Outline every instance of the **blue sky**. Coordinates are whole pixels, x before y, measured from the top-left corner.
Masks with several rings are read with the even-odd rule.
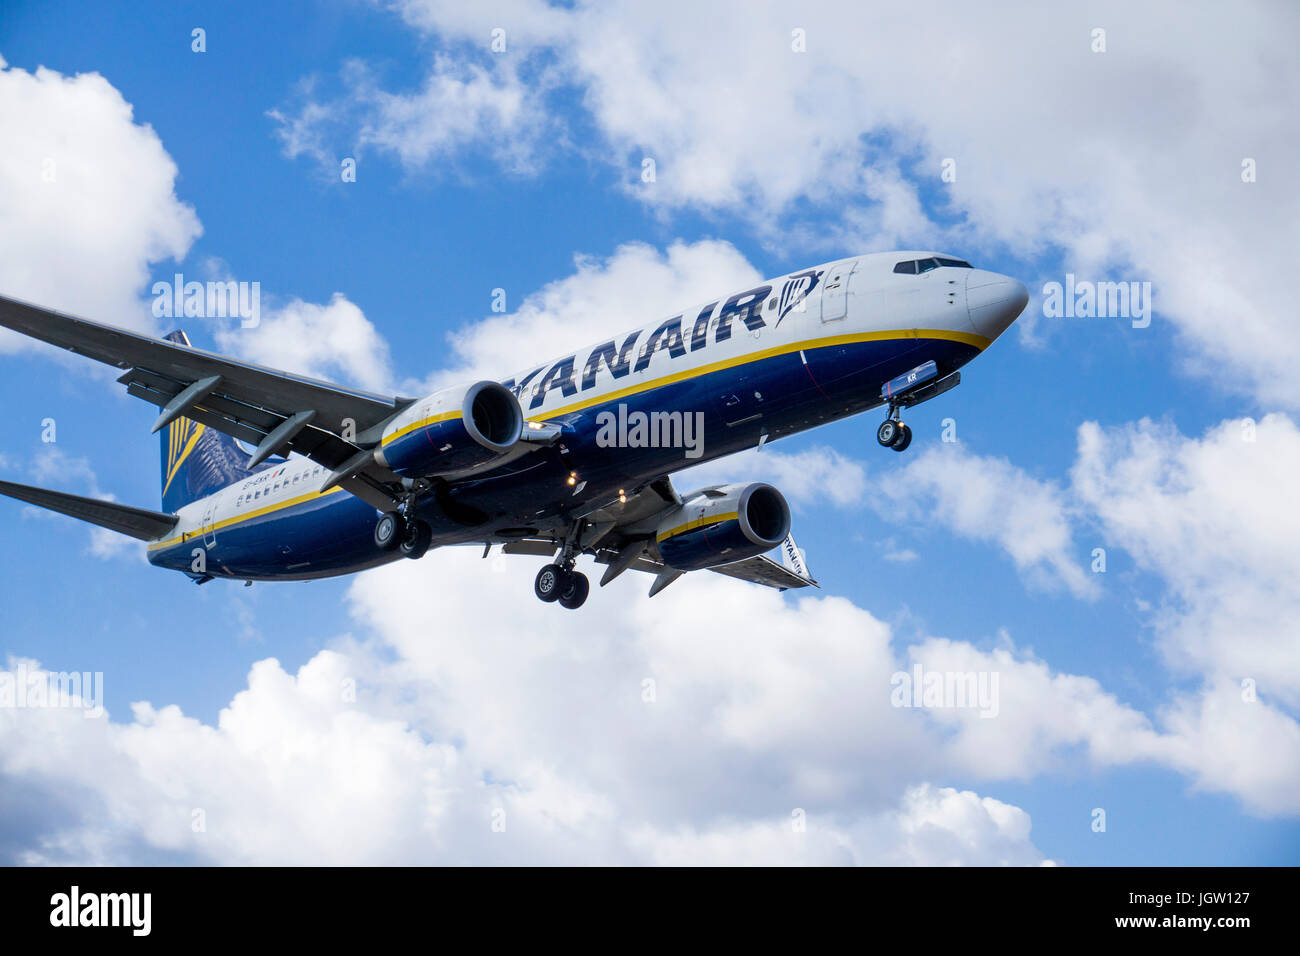
[[[1300,861],[1295,667],[1265,667],[1294,648],[1295,589],[1261,540],[1289,522],[1287,489],[1240,455],[1300,461],[1293,418],[1300,396],[1271,366],[1300,353],[1277,290],[1255,281],[1295,239],[1296,188],[1276,171],[1287,157],[1268,102],[1244,107],[1256,82],[1294,89],[1294,59],[1263,56],[1277,41],[1248,14],[1217,48],[1212,23],[1190,17],[1181,53],[1209,79],[1181,89],[1179,61],[1150,37],[1158,15],[1104,7],[998,31],[963,19],[951,28],[952,62],[922,70],[905,22],[883,24],[896,60],[865,66],[815,27],[840,11],[771,7],[697,24],[773,60],[752,85],[705,67],[680,15],[639,26],[581,6],[452,12],[436,4],[321,3],[283,11],[188,3],[125,11],[18,2],[0,25],[5,82],[43,67],[60,75],[38,115],[3,136],[103,156],[147,126],[170,161],[131,159],[118,199],[111,181],[49,212],[15,165],[0,168],[0,227],[47,223],[102,233],[67,256],[68,281],[42,285],[60,253],[60,235],[12,240],[0,291],[92,317],[150,329],[148,285],[213,268],[261,284],[268,329],[341,293],[374,337],[329,339],[303,369],[359,384],[354,349],[370,347],[393,392],[496,356],[499,377],[515,372],[516,337],[552,355],[729,289],[747,268],[768,277],[864,250],[937,247],[1024,280],[1034,294],[1025,318],[965,372],[961,388],[907,415],[918,439],[903,457],[876,447],[874,413],[787,440],[710,472],[743,478],[813,473],[792,492],[796,532],[830,606],[799,611],[800,594],[780,597],[793,629],[832,613],[879,622],[896,659],[938,637],[983,656],[1013,647],[1014,667],[1095,680],[1089,689],[1053,688],[984,729],[928,722],[910,749],[872,767],[893,727],[862,722],[838,695],[818,691],[826,732],[771,744],[800,698],[765,683],[761,731],[712,743],[630,731],[625,745],[691,752],[652,807],[613,782],[619,762],[581,764],[539,729],[526,754],[477,746],[513,725],[459,722],[449,699],[502,697],[536,685],[553,665],[508,678],[476,663],[474,613],[508,599],[516,639],[562,648],[564,674],[594,695],[620,655],[609,634],[661,654],[638,579],[561,625],[526,593],[532,559],[493,572],[468,549],[362,578],[275,586],[203,585],[149,568],[136,547],[94,547],[86,527],[9,503],[3,509],[4,653],[56,670],[104,671],[107,738],[122,756],[77,774],[48,755],[84,753],[80,727],[0,723],[0,775],[13,789],[0,802],[0,844],[14,860],[328,861],[307,847],[256,855],[242,841],[293,813],[293,794],[256,812],[223,795],[227,818],[247,812],[225,841],[194,846],[153,826],[172,776],[191,794],[222,786],[177,757],[130,705],[175,706],[223,738],[222,712],[269,657],[289,676],[331,650],[363,677],[368,719],[397,719],[422,749],[450,746],[479,781],[513,781],[501,801],[543,801],[567,843],[550,830],[511,849],[439,837],[417,859],[708,859],[711,826],[736,859],[782,859],[760,831],[788,817],[801,779],[835,780],[804,798],[857,861],[1280,864]],[[88,362],[0,343],[3,476],[158,506],[155,415]],[[976,794],[1027,813],[1030,834],[963,832],[965,816],[930,818],[955,848],[929,857],[890,828],[929,798],[901,796],[918,785]],[[1154,321],[1044,318],[1039,289],[1067,274],[1153,283]],[[293,349],[200,319],[186,326],[197,345],[295,364]],[[709,615],[714,584],[691,578],[661,596],[665,624]],[[75,282],[97,249],[140,249],[115,291]],[[1244,677],[1257,680],[1267,721],[1217,711]],[[1000,44],[1025,37],[1036,37],[1016,70],[1044,77],[1022,100]],[[689,768],[735,761],[734,794],[700,789]],[[221,758],[262,783],[290,770],[251,760],[246,739]],[[1232,616],[1243,590],[1260,617],[1234,652]],[[881,95],[874,69],[948,98]],[[113,115],[111,90],[131,106],[90,143],[85,109]],[[1090,701],[1083,724],[1057,729],[1069,692]],[[417,631],[438,651],[428,683],[409,638]],[[582,293],[601,274],[628,276],[627,293]],[[613,807],[610,824],[574,823],[575,805]],[[496,58],[484,48],[492,25],[507,28],[512,51]],[[402,857],[379,835],[358,858],[388,862]],[[873,24],[854,13],[835,42],[867,36]],[[1130,719],[1156,727],[1160,741],[1130,744]],[[373,804],[343,793],[330,804],[343,818]],[[48,817],[17,811],[29,791],[46,795]],[[1260,422],[1260,442],[1232,444],[1244,417]],[[369,613],[381,601],[412,605],[410,620]],[[649,190],[638,179],[643,155],[656,156],[659,181]],[[91,72],[104,80],[77,100],[69,78]],[[1109,51],[1089,50],[1093,20],[1108,27]],[[357,157],[357,182],[339,181],[337,157]],[[940,181],[937,159],[957,157],[958,184]],[[791,53],[790,34],[808,19],[808,52]],[[1238,164],[1258,156],[1261,180],[1242,184]],[[976,71],[968,85],[943,82],[959,62]],[[1084,452],[1079,427],[1092,422],[1103,444]],[[506,289],[509,316],[491,316],[491,292]],[[597,666],[563,642],[606,649]],[[138,189],[156,206],[119,214]],[[1106,573],[1090,572],[1092,548],[1107,548]],[[190,52],[192,28],[206,29],[207,52]],[[946,418],[956,421],[956,447],[938,440]],[[625,834],[645,825],[661,835],[631,844]],[[732,687],[701,713],[726,714]],[[726,686],[728,668],[690,680]],[[1090,829],[1095,807],[1106,808],[1107,832]],[[43,419],[57,422],[57,442],[41,442]],[[177,225],[190,205],[202,235]],[[261,712],[270,737],[283,711]],[[1147,137],[1133,114],[1155,116]]]

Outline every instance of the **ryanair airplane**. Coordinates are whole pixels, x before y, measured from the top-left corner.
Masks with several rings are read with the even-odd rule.
[[[0,297],[0,326],[120,368],[127,392],[162,408],[152,428],[161,434],[161,510],[153,511],[2,481],[0,493],[147,541],[149,561],[194,579],[302,580],[350,573],[452,544],[502,545],[505,553],[548,557],[534,582],[537,597],[575,610],[588,596],[588,578],[574,568],[584,554],[605,566],[601,586],[630,569],[653,574],[652,597],[686,571],[707,569],[779,589],[816,585],[790,533],[790,508],[778,488],[759,482],[713,485],[681,495],[670,480],[674,472],[874,408],[887,409],[876,440],[901,453],[912,439],[901,412],[959,384],[960,371],[1018,318],[1029,298],[1024,284],[950,256],[921,251],[864,255],[827,264],[762,283],[497,381],[466,383],[418,399],[370,394],[196,350],[179,330],[161,341]],[[766,555],[780,545],[780,562]]]

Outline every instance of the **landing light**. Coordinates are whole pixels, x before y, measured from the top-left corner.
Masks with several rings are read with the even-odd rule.
[[[576,472],[570,472],[567,481],[568,485],[572,486],[577,483],[577,476]]]

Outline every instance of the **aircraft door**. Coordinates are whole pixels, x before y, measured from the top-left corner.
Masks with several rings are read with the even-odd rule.
[[[216,542],[217,509],[222,494],[218,493],[209,497],[202,518],[201,531],[205,548],[212,548]]]
[[[851,275],[857,265],[857,259],[849,259],[833,264],[827,268],[821,299],[822,321],[827,322],[844,319],[847,314],[849,284]]]

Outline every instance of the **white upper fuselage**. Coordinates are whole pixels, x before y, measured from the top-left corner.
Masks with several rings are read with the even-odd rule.
[[[742,320],[731,320],[730,335],[719,340],[718,328],[728,296],[698,304],[669,317],[610,337],[618,348],[637,332],[631,375],[615,378],[606,363],[598,363],[594,377],[585,375],[596,344],[519,372],[504,382],[515,388],[527,419],[542,421],[610,400],[617,393],[643,390],[646,382],[699,374],[702,368],[748,360],[753,354],[867,332],[935,330],[962,336],[982,350],[1010,324],[1023,306],[1024,285],[1008,277],[974,268],[942,267],[911,275],[893,272],[899,262],[953,257],[933,252],[905,251],[870,254],[825,264],[757,284],[772,290],[763,300],[763,327],[751,331]],[[661,342],[642,369],[638,367],[650,336],[671,318],[680,318],[684,354],[675,357]],[[432,396],[414,404],[385,429],[384,437],[407,431],[439,412]],[[809,295],[785,312],[780,295],[786,284],[811,273],[821,274]],[[696,325],[704,314],[708,323],[703,346],[696,348]],[[570,359],[573,364],[572,377],[552,374]]]

